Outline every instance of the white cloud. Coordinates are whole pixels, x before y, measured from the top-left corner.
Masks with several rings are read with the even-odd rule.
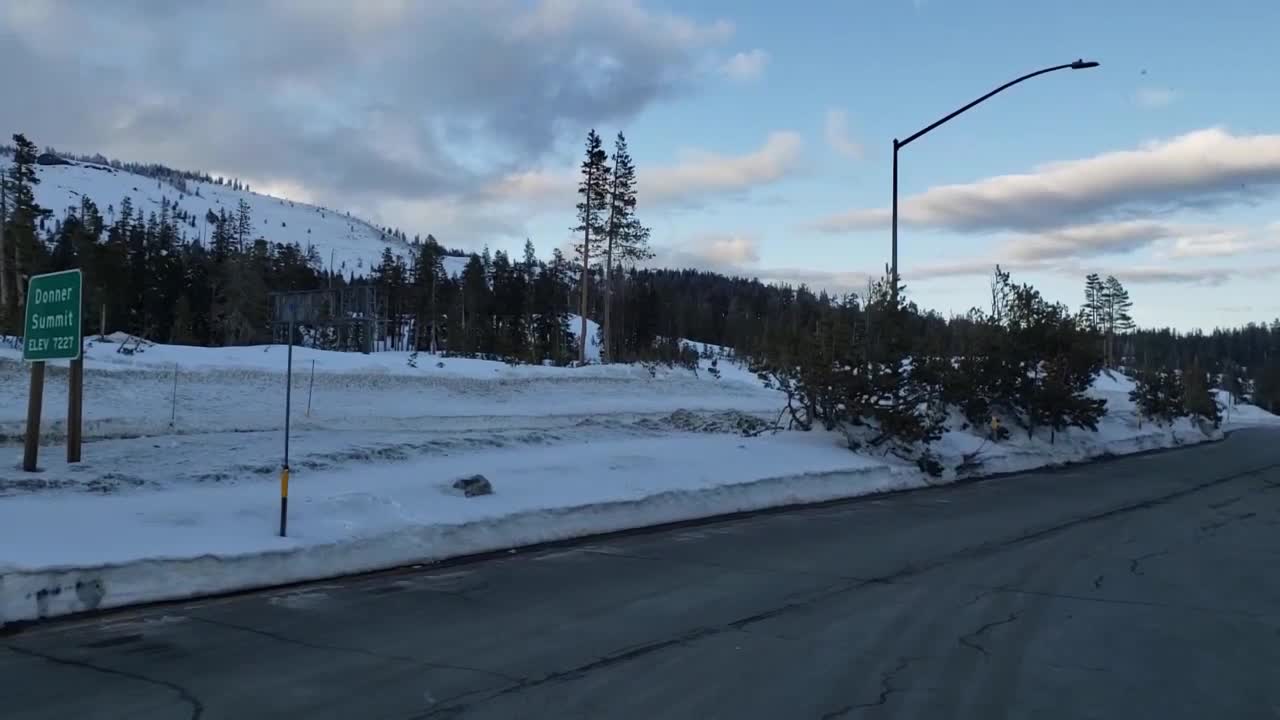
[[[1267,253],[1280,251],[1280,238],[1265,238],[1251,237],[1243,231],[1225,230],[1203,235],[1178,238],[1163,255],[1172,258],[1198,258],[1223,257],[1255,253]]]
[[[781,180],[797,166],[803,145],[799,134],[787,130],[770,133],[760,148],[742,155],[727,155],[698,150],[685,150],[673,164],[649,165],[637,160],[638,200],[643,206],[696,203],[710,196],[738,193]],[[512,173],[489,185],[482,194],[487,199],[521,202],[543,207],[570,208],[575,201],[578,173],[570,168]]]
[[[1265,193],[1274,192],[1280,183],[1280,135],[1234,135],[1219,128],[1201,130],[1133,150],[1104,153],[1090,158],[1041,166],[1028,173],[994,177],[971,183],[937,187],[900,201],[900,223],[968,232],[1000,230],[1037,231],[1101,219],[1131,219],[1139,215],[1191,207],[1205,208],[1249,201]],[[822,231],[836,233],[888,226],[888,208],[849,211],[820,219],[812,226]]]
[[[761,266],[760,261],[760,240],[752,234],[735,232],[711,232],[695,236],[675,245],[662,245],[655,247],[655,257],[649,265],[675,269],[692,268],[717,272],[731,276],[754,278],[766,283],[788,284],[794,286],[804,285],[837,293],[864,291],[870,274],[859,271],[838,271],[807,268]]]
[[[743,82],[758,79],[762,74],[770,58],[766,51],[759,49],[755,49],[745,52],[738,52],[725,61],[721,68],[722,72],[732,80]]]
[[[705,269],[730,274],[750,274],[759,260],[759,242],[755,237],[744,233],[724,232],[711,232],[695,236],[675,245],[664,245],[655,247],[655,257],[650,264],[656,267]]]
[[[1189,268],[1170,266],[1146,265],[1144,266],[1129,266],[1117,268],[1095,268],[1091,270],[1100,274],[1113,274],[1124,283],[1135,284],[1182,284],[1212,286],[1221,285],[1239,274],[1237,270],[1230,268]]]
[[[864,154],[864,147],[853,139],[850,132],[847,113],[843,110],[831,109],[826,112],[824,127],[824,134],[826,141],[831,148],[839,154],[849,159],[861,159]]]
[[[757,263],[759,259],[758,244],[754,239],[740,234],[726,234],[707,237],[704,245],[699,252],[711,262],[734,266]]]
[[[804,143],[798,133],[787,131],[778,131],[770,134],[761,148],[743,155],[726,155],[701,151],[686,151],[674,165],[655,167],[647,171],[642,167],[638,169],[639,179],[638,198],[643,203],[684,202],[694,200],[703,195],[741,192],[781,180],[797,167]]]
[[[1176,227],[1166,223],[1139,220],[1135,221],[1109,222],[1065,227],[1034,235],[1016,237],[1004,243],[1002,256],[1022,260],[1036,260],[1130,252],[1147,246],[1158,240],[1173,236],[1179,231]]]
[[[1154,87],[1142,87],[1135,92],[1134,99],[1135,103],[1141,107],[1151,109],[1163,108],[1178,100],[1179,94],[1171,89]]]
[[[197,170],[219,167],[240,177],[259,177],[304,188],[322,203],[344,206],[391,196],[408,201],[473,193],[501,176],[537,167],[554,151],[590,126],[622,125],[658,101],[687,94],[707,81],[706,65],[717,60],[734,26],[662,10],[643,0],[379,0],[365,4],[335,0],[280,0],[258,3],[97,2],[93,0],[47,0],[17,3],[0,0],[0,85],[11,90],[0,108],[0,126],[25,131],[38,143]],[[69,96],[94,113],[67,113]]]

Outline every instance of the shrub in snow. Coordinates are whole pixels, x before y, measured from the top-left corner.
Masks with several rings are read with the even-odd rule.
[[[718,362],[717,358],[713,356],[711,359],[711,363],[708,369],[708,372],[714,379],[719,380],[721,379],[721,373],[718,367]]]
[[[932,450],[925,449],[916,460],[917,467],[923,472],[933,477],[940,477],[943,472],[943,466],[938,457]]]
[[[1146,371],[1138,373],[1135,378],[1135,388],[1128,393],[1130,398],[1135,404],[1141,417],[1163,424],[1169,423],[1178,418],[1185,416],[1184,389],[1182,379],[1177,372],[1167,368],[1157,371]]]
[[[477,474],[472,476],[458,479],[452,485],[453,488],[462,491],[466,497],[472,497],[493,494],[493,489],[489,480],[482,475]]]
[[[818,318],[814,333],[801,339],[794,355],[780,362],[757,365],[754,369],[767,386],[785,393],[792,426],[806,431],[816,425],[845,434],[850,449],[881,448],[906,457],[942,436],[944,415],[938,381],[941,368],[935,361],[911,361],[907,323],[915,308],[902,304],[903,288],[894,289],[887,279],[873,285],[867,308],[858,308],[861,322],[853,321],[847,314],[835,313]]]
[[[1009,274],[997,268],[992,284],[992,309],[990,315],[976,309],[968,314],[969,336],[965,351],[947,368],[942,380],[944,401],[960,410],[973,427],[988,427],[994,417],[1006,418],[1024,428],[1030,438],[1038,428],[1049,427],[1051,442],[1058,432],[1073,426],[1096,431],[1097,423],[1105,411],[1105,401],[1090,397],[1088,391],[1102,368],[1101,339],[1070,314],[1064,305],[1047,302],[1033,286],[1012,284]],[[1008,431],[997,431],[997,440]]]
[[[1218,404],[1210,390],[1210,383],[1206,372],[1202,370],[1197,362],[1193,362],[1191,366],[1183,373],[1183,406],[1186,413],[1194,419],[1203,419],[1217,428],[1221,421],[1221,413]]]

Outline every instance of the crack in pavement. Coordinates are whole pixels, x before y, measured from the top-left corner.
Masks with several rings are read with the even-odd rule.
[[[962,605],[959,607],[963,609],[971,607],[983,599],[997,594],[1005,590],[1003,588],[986,588]]]
[[[1192,611],[1226,615],[1254,619],[1270,617],[1267,613],[1260,613],[1224,608],[1164,603],[1152,601],[1096,597],[1005,587],[999,591],[1017,594],[1021,594],[1065,600],[1072,600],[1081,602],[1123,605],[1185,611]]]
[[[865,579],[835,574],[816,573],[805,571],[769,568],[743,567],[679,557],[670,557],[654,556],[622,551],[591,549],[584,548],[581,553],[594,555],[664,563],[678,563],[747,574],[810,577],[828,579],[849,580],[861,582]]]
[[[603,668],[618,664],[725,632],[726,628],[703,627],[693,629],[674,638],[641,645],[600,657],[595,660],[567,670],[550,673],[541,677],[520,679],[512,685],[499,689],[473,701],[456,704],[463,697],[477,693],[473,691],[441,701],[441,706],[419,715],[414,716],[408,720],[424,720],[428,718],[445,718],[464,712],[473,706],[485,703],[501,697],[545,685],[573,679]]]
[[[724,627],[735,630],[744,631],[749,626],[775,618],[796,610],[815,604],[829,598],[864,587],[871,583],[867,581],[854,581],[835,584],[808,594],[802,599],[792,601],[727,623]]]
[[[1244,496],[1236,496],[1223,501],[1208,504],[1208,507],[1215,510],[1219,510],[1225,508],[1242,500]]]
[[[1170,553],[1170,549],[1161,550],[1149,553],[1130,559],[1129,572],[1134,575],[1139,576],[1144,576],[1145,574],[1141,567],[1141,563],[1147,560],[1157,557],[1166,555]]]
[[[85,661],[59,657],[27,648],[8,644],[0,646],[20,655],[37,658],[60,665],[79,668],[117,677],[121,677],[165,688],[176,693],[180,699],[191,708],[190,720],[199,720],[204,712],[204,705],[190,690],[176,683],[126,671],[110,668]]]
[[[1100,574],[1094,579],[1093,584],[1094,589],[1101,589],[1104,579],[1104,575]]]
[[[1199,529],[1203,532],[1207,532],[1219,529],[1232,523],[1252,518],[1257,516],[1257,512],[1249,512],[1235,515],[1230,515],[1225,518],[1201,524]]]
[[[911,663],[926,658],[918,657],[904,657],[899,658],[895,667],[882,673],[880,681],[881,688],[876,700],[871,702],[847,705],[822,715],[820,720],[835,720],[846,716],[854,711],[884,706],[893,693],[902,691],[906,689],[893,687],[893,682],[898,674],[904,671]]]
[[[957,640],[960,644],[978,651],[983,655],[984,659],[989,658],[989,652],[984,646],[977,642],[977,639],[990,630],[995,627],[1011,623],[1017,620],[1020,615],[1016,612],[1011,612],[1007,618],[1000,620],[990,622],[983,625],[974,631],[960,636]]]
[[[241,631],[268,638],[276,641],[316,650],[356,654],[385,661],[400,662],[427,668],[460,671],[485,675],[511,682],[521,679],[500,672],[472,667],[435,662],[407,656],[385,654],[362,648],[310,642],[278,633],[222,620],[217,620],[192,614],[184,616],[194,621],[219,627]]]

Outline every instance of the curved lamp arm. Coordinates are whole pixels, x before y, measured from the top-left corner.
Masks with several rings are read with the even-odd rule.
[[[1047,73],[1065,69],[1077,70],[1098,67],[1098,62],[1078,60],[1074,62],[1043,69],[1027,74],[998,87],[902,140],[894,140],[895,148],[900,148],[906,145],[959,115],[999,93],[1015,85],[1027,80]]]

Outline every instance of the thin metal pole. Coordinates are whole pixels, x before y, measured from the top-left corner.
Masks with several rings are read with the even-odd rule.
[[[313,359],[311,365],[311,372],[308,392],[308,396],[306,416],[309,417],[311,411],[314,382],[315,368],[315,359]]]
[[[289,335],[287,356],[286,389],[286,414],[285,421],[284,466],[287,468],[289,464],[289,442],[291,399],[291,387],[293,336],[293,324],[291,320],[288,326]]]
[[[279,533],[281,537],[286,537],[287,519],[287,509],[289,474],[289,447],[291,400],[291,390],[293,335],[293,320],[289,320],[288,329],[289,334],[288,341],[286,380],[286,408],[284,448],[284,459],[281,474],[281,496]]]
[[[891,234],[892,249],[891,256],[891,274],[892,292],[895,300],[897,296],[898,274],[898,158],[900,145],[898,139],[894,138],[893,143],[892,180],[892,216],[891,223],[892,227]]]
[[[170,427],[173,428],[176,423],[176,395],[178,384],[179,365],[175,362],[173,389],[172,395],[171,418]]]

